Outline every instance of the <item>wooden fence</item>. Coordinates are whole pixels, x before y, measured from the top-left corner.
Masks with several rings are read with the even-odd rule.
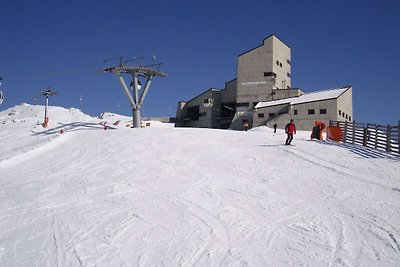
[[[385,151],[389,153],[400,154],[400,136],[399,132],[400,126],[400,120],[397,126],[386,125],[386,126],[374,124],[367,124],[354,122],[342,121],[335,121],[331,120],[329,124],[331,126],[338,126],[341,128],[342,136],[342,140],[344,143],[348,143],[361,145],[378,150]]]

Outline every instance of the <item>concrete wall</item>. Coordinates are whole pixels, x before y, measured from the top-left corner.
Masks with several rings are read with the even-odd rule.
[[[245,120],[249,121],[248,122],[251,129],[253,126],[254,111],[250,110],[246,111],[242,111],[236,112],[236,113],[229,128],[233,130],[244,130],[243,125],[243,121]]]
[[[237,90],[237,79],[235,79],[230,81],[225,84],[225,89],[221,91],[221,103],[223,103],[236,102]]]
[[[271,38],[265,39],[263,43],[272,42],[273,50],[272,58],[273,64],[273,70],[277,75],[275,87],[281,89],[286,89],[291,87],[291,66],[290,62],[291,58],[291,51],[289,47],[281,41],[275,36],[271,36]]]
[[[303,91],[297,88],[292,88],[288,89],[273,89],[272,93],[274,98],[269,100],[276,100],[289,98],[293,97],[297,97],[305,94]]]
[[[278,128],[282,128],[292,119],[293,119],[298,130],[311,131],[314,126],[315,121],[318,120],[324,122],[328,127],[329,123],[329,120],[344,120],[343,117],[338,115],[340,109],[343,116],[343,112],[349,116],[352,116],[352,91],[349,89],[336,99],[323,100],[292,105],[287,109],[288,113],[285,113],[285,104],[281,105],[257,109],[253,117],[253,126],[265,125],[271,128],[275,122],[278,124]],[[275,117],[270,119],[269,113],[274,113]],[[314,114],[308,114],[308,110],[314,110]],[[326,110],[326,114],[322,114],[320,110]],[[258,114],[264,114],[264,118],[260,118]],[[283,113],[285,114],[278,114]]]
[[[287,123],[290,121],[291,117],[290,113],[290,108],[289,104],[281,104],[283,105],[279,105],[270,107],[261,108],[256,110],[253,117],[253,123],[254,127],[259,126],[265,125],[266,126],[272,128],[275,123],[277,124],[277,128],[282,129],[284,129]],[[274,117],[269,117],[269,113],[274,113]],[[264,114],[264,118],[260,118],[258,114]],[[284,113],[287,112],[289,113]]]
[[[273,126],[276,122],[278,130],[279,129],[284,129],[288,122],[289,124],[290,120],[290,114],[282,114],[269,121],[266,125],[268,127],[273,128]]]
[[[187,102],[179,102],[178,105],[177,117],[176,119],[177,121],[175,125],[177,127],[186,127],[209,128],[219,128],[214,118],[219,116],[220,112],[221,96],[221,91],[217,89],[210,89],[205,92]],[[188,120],[189,114],[189,109],[194,107],[198,107],[200,116],[199,116],[198,120]],[[213,99],[214,102],[212,107],[208,107],[204,105],[204,100],[208,98]]]
[[[309,130],[311,131],[314,126],[316,120],[319,120],[323,122],[328,126],[329,124],[329,120],[336,117],[337,107],[337,99],[332,99],[328,100],[318,101],[306,103],[294,105],[291,108],[291,118],[294,119],[297,129],[302,130]],[[315,114],[308,114],[308,109],[314,110]],[[326,114],[321,114],[321,109],[326,109]],[[297,115],[294,114],[297,109]]]
[[[350,121],[354,121],[355,119],[353,116],[352,94],[352,87],[349,88],[349,89],[340,96],[338,97],[337,106],[337,111],[335,119],[334,117],[333,119],[341,121],[347,120]],[[341,114],[339,114],[339,109],[340,111]],[[347,119],[346,117],[347,114]]]
[[[252,103],[270,100],[273,87],[274,88],[282,88],[282,81],[285,81],[286,86],[285,89],[291,86],[291,79],[287,75],[291,70],[291,66],[287,62],[290,58],[290,48],[276,37],[273,35],[264,40],[264,44],[243,54],[238,57],[237,72],[237,103]],[[264,73],[268,73],[271,72],[275,73],[277,77],[271,76],[264,76]]]
[[[183,118],[187,117],[186,101],[185,103],[185,101],[182,101],[178,102],[178,104],[176,114],[176,118]]]
[[[211,107],[204,107],[204,109],[208,114],[209,112],[211,117],[210,118],[211,122],[210,128],[219,128],[219,121],[216,120],[216,118],[220,117],[221,111],[221,105],[222,91],[220,90],[212,90],[212,97],[214,100],[213,106]]]

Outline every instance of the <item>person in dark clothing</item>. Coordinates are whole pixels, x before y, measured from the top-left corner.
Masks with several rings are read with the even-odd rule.
[[[287,137],[285,145],[291,145],[291,141],[293,140],[293,134],[296,134],[296,127],[292,118],[289,123],[285,126],[285,132],[287,133]]]
[[[243,128],[246,132],[249,128],[249,124],[248,120],[243,120]]]
[[[274,133],[276,133],[277,126],[276,122],[273,126],[274,130]]]
[[[320,140],[321,126],[319,125],[317,125],[313,127],[312,132],[311,139],[317,138],[316,139]]]

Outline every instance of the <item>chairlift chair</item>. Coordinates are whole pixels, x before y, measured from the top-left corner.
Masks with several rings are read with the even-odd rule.
[[[141,88],[141,84],[140,80],[137,80],[138,86],[138,90],[142,89]],[[130,86],[132,89],[134,86],[134,81],[131,81]]]

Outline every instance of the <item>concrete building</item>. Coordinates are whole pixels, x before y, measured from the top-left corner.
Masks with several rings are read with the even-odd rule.
[[[352,98],[351,87],[337,89],[340,91],[331,90],[327,93],[322,93],[317,97],[317,93],[307,94],[297,88],[292,88],[291,73],[291,48],[274,35],[265,38],[263,44],[238,56],[237,61],[237,78],[226,83],[224,89],[212,88],[186,102],[182,101],[178,103],[176,127],[198,127],[242,130],[245,120],[252,127],[263,125],[270,126],[279,122],[278,127],[284,127],[283,122],[293,118],[297,121],[298,129],[310,130],[316,119],[327,121],[331,119],[338,119],[337,114],[339,110],[348,116],[348,121],[352,116]],[[333,91],[342,93],[338,95],[331,92]],[[311,101],[302,101],[306,99],[315,99]],[[315,114],[308,114],[312,109]],[[306,109],[307,114],[303,114]]]
[[[302,130],[311,130],[316,120],[322,121],[327,125],[329,125],[329,120],[347,120],[351,121],[353,116],[351,107],[352,105],[352,87],[350,86],[341,88],[322,91],[306,94],[296,97],[272,101],[261,102],[256,105],[253,120],[253,125],[265,125],[271,128],[276,123],[279,128],[283,128],[292,118],[295,122],[297,129]]]

